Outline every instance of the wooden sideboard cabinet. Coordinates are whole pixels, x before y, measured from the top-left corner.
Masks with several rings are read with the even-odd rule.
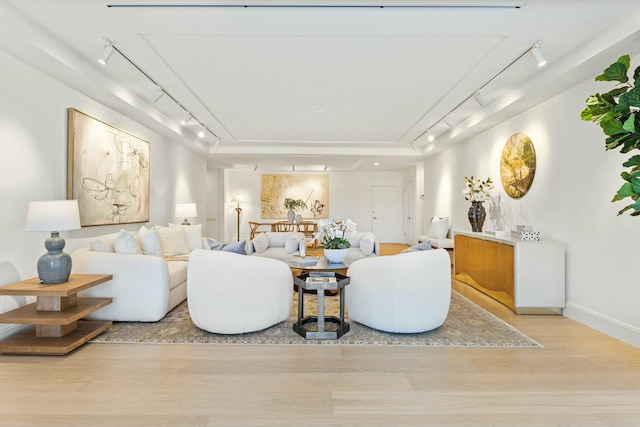
[[[565,305],[565,248],[563,243],[546,240],[535,242],[516,242],[511,240],[477,232],[454,232],[454,274],[456,279],[477,289],[507,306],[518,314],[560,314]]]

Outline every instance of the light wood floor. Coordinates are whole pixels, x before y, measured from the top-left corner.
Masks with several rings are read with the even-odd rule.
[[[233,346],[88,344],[66,357],[0,356],[0,426],[390,426],[640,426],[640,349],[629,346],[561,316],[517,316],[508,309],[455,280],[452,287],[542,344],[545,349],[505,349],[307,346]]]

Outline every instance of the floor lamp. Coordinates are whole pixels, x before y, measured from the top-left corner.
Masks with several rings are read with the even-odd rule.
[[[237,213],[237,238],[239,242],[240,240],[240,216],[242,209],[241,207],[240,209],[240,202],[243,202],[244,200],[241,195],[238,193],[232,198],[231,202],[236,203],[237,203],[237,207],[235,209]]]

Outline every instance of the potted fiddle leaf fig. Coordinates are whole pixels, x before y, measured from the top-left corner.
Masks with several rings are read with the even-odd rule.
[[[606,93],[589,96],[586,102],[587,106],[581,113],[582,120],[599,123],[605,136],[605,150],[620,148],[620,153],[627,153],[640,148],[640,67],[636,68],[633,74],[633,81],[629,82],[630,56],[625,54],[603,71],[604,73],[596,77],[595,81],[618,82],[615,88]],[[613,202],[622,200],[628,197],[633,202],[619,211],[618,215],[632,209],[631,216],[640,216],[640,155],[635,154],[623,163],[623,167],[632,169],[622,171],[621,177],[625,181],[611,201]]]

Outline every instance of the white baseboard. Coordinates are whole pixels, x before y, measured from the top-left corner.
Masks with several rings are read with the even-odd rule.
[[[561,313],[566,317],[588,326],[605,334],[634,346],[640,348],[640,328],[632,326],[577,305],[568,303]]]

